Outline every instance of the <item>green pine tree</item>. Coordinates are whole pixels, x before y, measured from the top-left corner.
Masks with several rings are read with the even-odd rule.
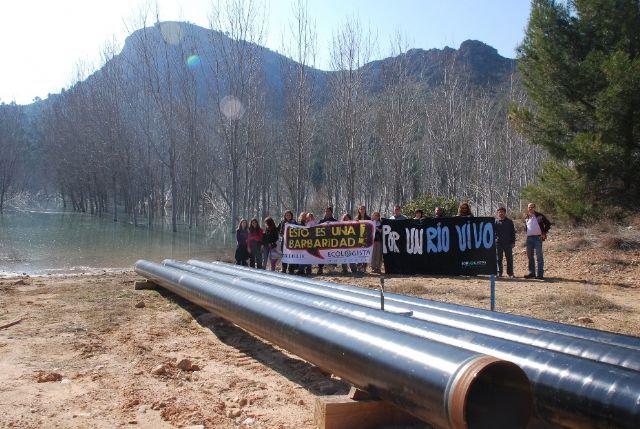
[[[640,0],[534,0],[524,42],[518,47],[518,61],[524,84],[535,108],[516,107],[512,115],[533,142],[546,148],[555,160],[556,166],[548,166],[540,174],[546,188],[555,190],[556,198],[567,198],[567,204],[556,204],[556,209],[563,205],[573,207],[572,213],[563,213],[575,218],[585,216],[589,208],[596,210],[605,203],[628,207],[640,201],[640,67]],[[577,210],[576,203],[584,206]]]

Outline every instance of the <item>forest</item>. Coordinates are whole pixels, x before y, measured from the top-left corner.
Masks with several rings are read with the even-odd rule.
[[[280,54],[260,46],[266,32],[259,4],[238,0],[212,12],[209,30],[188,23],[159,22],[153,14],[142,15],[122,48],[113,43],[102,48],[103,66],[93,74],[79,65],[72,87],[28,106],[4,105],[0,106],[0,208],[24,204],[29,198],[48,198],[69,209],[144,225],[163,220],[174,227],[203,225],[214,234],[233,231],[239,218],[279,217],[284,210],[321,212],[326,205],[332,205],[337,213],[354,212],[360,204],[388,215],[392,207],[426,196],[469,202],[476,214],[491,214],[499,204],[515,210],[521,209],[521,188],[533,182],[547,151],[535,145],[508,120],[512,106],[530,106],[517,68],[502,69],[499,78],[480,80],[460,49],[445,48],[437,64],[428,63],[398,35],[393,41],[379,41],[355,19],[347,20],[334,34],[330,51],[331,71],[316,70],[317,42],[313,22],[301,1]],[[388,59],[371,62],[372,55],[387,45]]]

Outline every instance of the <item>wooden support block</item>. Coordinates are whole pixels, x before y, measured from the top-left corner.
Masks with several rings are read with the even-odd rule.
[[[159,286],[154,282],[149,280],[144,280],[140,281],[135,281],[134,284],[134,290],[155,289]]]
[[[375,429],[387,425],[426,424],[415,417],[408,414],[385,401],[372,399],[360,400],[351,399],[349,395],[317,396],[315,406],[314,421],[318,429]]]

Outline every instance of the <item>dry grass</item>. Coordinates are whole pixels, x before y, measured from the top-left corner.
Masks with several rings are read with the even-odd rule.
[[[610,257],[603,260],[607,263],[615,266],[622,267],[628,267],[633,265],[635,264],[631,261],[614,257]]]
[[[612,234],[603,236],[601,240],[601,244],[603,248],[613,250],[621,250],[625,251],[632,250],[636,250],[640,249],[640,238],[636,235],[616,235]]]
[[[462,291],[458,291],[458,296],[466,300],[475,301],[481,301],[489,299],[488,292],[485,292],[474,289],[463,289]]]
[[[592,230],[596,232],[608,234],[613,234],[617,232],[617,227],[614,223],[610,222],[600,222],[592,226]]]
[[[592,247],[592,242],[586,238],[581,237],[575,238],[559,244],[556,247],[557,250],[564,251],[575,251],[580,249],[584,249]]]
[[[414,282],[409,282],[405,283],[398,284],[394,289],[394,293],[409,295],[416,296],[421,296],[426,293],[431,293],[431,290],[427,291],[423,286]]]
[[[581,310],[604,311],[621,310],[622,307],[607,299],[599,295],[587,292],[576,292],[578,293],[556,297],[553,300],[558,307],[573,307]]]

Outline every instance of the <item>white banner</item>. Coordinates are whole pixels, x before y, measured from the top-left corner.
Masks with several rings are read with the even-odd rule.
[[[282,262],[289,264],[333,264],[356,263],[370,263],[374,240],[375,229],[373,221],[354,221],[350,222],[335,222],[325,223],[310,227],[287,224],[285,228]]]

